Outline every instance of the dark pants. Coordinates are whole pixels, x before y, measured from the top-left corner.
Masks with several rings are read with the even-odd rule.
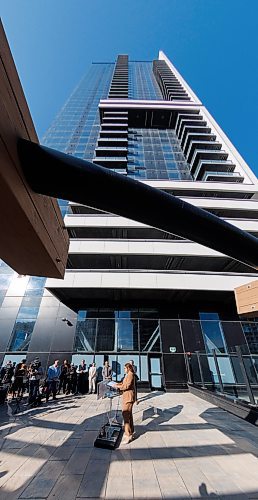
[[[57,388],[57,381],[52,380],[47,382],[46,399],[48,401],[50,394],[51,392],[54,400],[56,398]]]
[[[17,391],[17,395],[18,397],[23,394],[24,390],[24,388],[23,377],[16,377],[13,388],[14,393],[15,392]]]
[[[39,393],[39,380],[30,380],[29,383],[29,403],[34,403]]]
[[[79,373],[78,376],[78,384],[77,389],[79,393],[84,394],[87,392],[88,392],[88,375],[84,373]]]
[[[76,376],[72,378],[68,378],[67,388],[67,392],[68,394],[73,393],[75,393],[77,388],[77,376]]]
[[[59,387],[59,391],[60,393],[62,389],[63,391],[64,395],[67,389],[68,381],[67,376],[65,376],[61,379],[60,380]]]

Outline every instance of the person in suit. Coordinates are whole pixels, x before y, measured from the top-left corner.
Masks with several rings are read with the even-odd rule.
[[[133,367],[131,363],[126,363],[124,368],[125,376],[122,382],[116,384],[116,388],[122,391],[122,412],[124,423],[124,430],[125,436],[123,442],[125,444],[129,444],[133,438],[134,428],[132,411],[135,400],[135,375]]]
[[[89,369],[89,390],[88,394],[91,394],[93,391],[94,395],[96,391],[96,386],[97,370],[95,362],[94,361]]]
[[[105,382],[111,381],[112,377],[112,370],[110,366],[108,361],[105,361],[102,371],[102,375],[103,381],[107,381]]]

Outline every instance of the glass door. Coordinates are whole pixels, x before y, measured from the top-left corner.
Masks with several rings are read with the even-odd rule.
[[[150,386],[152,390],[161,390],[163,387],[162,379],[161,362],[161,356],[159,355],[150,354],[148,359],[149,363],[149,378]]]

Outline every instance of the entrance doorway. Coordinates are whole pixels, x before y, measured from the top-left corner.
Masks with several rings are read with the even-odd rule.
[[[149,381],[151,390],[162,390],[163,388],[162,374],[161,365],[161,355],[157,354],[149,354],[148,359],[149,377]]]

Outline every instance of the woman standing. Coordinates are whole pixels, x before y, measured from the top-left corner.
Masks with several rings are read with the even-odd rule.
[[[135,401],[135,376],[133,367],[131,363],[126,363],[124,368],[125,376],[122,382],[116,384],[116,388],[120,389],[123,393],[122,400],[122,413],[124,422],[124,426],[125,438],[123,442],[125,444],[129,444],[133,438],[134,428],[132,411],[133,409],[133,405]]]

